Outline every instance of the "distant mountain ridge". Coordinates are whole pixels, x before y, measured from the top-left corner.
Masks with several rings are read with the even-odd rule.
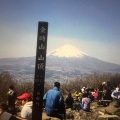
[[[73,46],[69,45],[66,45],[54,50],[47,54],[46,61],[46,80],[51,81],[53,81],[52,82],[57,80],[57,81],[61,80],[64,81],[71,78],[71,79],[80,76],[91,74],[95,72],[100,73],[120,73],[120,65],[115,64],[103,61],[96,58],[90,56],[83,52],[77,48]],[[35,57],[23,57],[19,58],[8,58],[0,59],[0,72],[4,71],[8,71],[13,75],[14,75],[17,80],[28,80],[32,81],[34,80],[35,64]]]

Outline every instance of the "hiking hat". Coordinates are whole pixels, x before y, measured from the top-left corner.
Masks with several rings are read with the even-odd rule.
[[[31,95],[29,93],[26,93],[22,94],[22,95],[17,97],[17,99],[22,100],[22,99],[31,100]]]

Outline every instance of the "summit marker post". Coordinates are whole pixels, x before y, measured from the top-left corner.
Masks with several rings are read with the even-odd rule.
[[[33,100],[32,116],[32,120],[42,120],[42,115],[43,103],[44,87],[45,73],[46,59],[47,43],[48,26],[48,22],[39,22],[38,25],[38,31],[37,42],[36,57],[35,71],[34,82]]]

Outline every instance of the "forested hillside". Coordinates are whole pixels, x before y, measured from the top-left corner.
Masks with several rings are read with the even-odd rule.
[[[88,75],[90,76],[80,77],[69,82],[69,81],[68,79],[68,83],[64,84],[64,82],[61,86],[61,90],[63,94],[64,95],[68,94],[68,92],[74,93],[76,91],[80,91],[80,89],[84,86],[88,88],[94,88],[94,89],[98,88],[98,87],[101,83],[106,81],[110,81],[110,82],[113,87],[119,84],[120,82],[120,74],[99,74],[93,73],[95,74]],[[17,95],[19,95],[25,92],[29,92],[29,93],[33,94],[33,84],[34,84],[33,82],[19,81],[15,80],[13,76],[8,72],[4,72],[0,73],[0,101],[6,101],[7,99],[7,92],[10,85],[14,85],[15,87],[15,89],[17,93]],[[44,93],[45,92],[49,89],[53,87],[53,85],[49,84],[50,83],[45,81],[44,89]]]

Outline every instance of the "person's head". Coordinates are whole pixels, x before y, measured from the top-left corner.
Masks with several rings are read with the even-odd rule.
[[[10,85],[9,88],[9,90],[14,90],[14,86],[12,85]]]
[[[5,111],[9,110],[8,109],[8,107],[6,103],[1,103],[0,106],[0,115]]]
[[[26,93],[22,94],[22,95],[17,97],[17,99],[21,101],[22,105],[23,105],[28,102],[32,100],[31,94],[27,93]]]
[[[110,81],[107,81],[107,84],[110,84]]]
[[[59,82],[55,82],[54,85],[55,88],[56,86],[59,90],[60,86],[60,83]]]
[[[84,89],[87,87],[83,86],[83,90]]]
[[[117,86],[115,89],[118,93],[119,89]]]
[[[68,97],[72,97],[71,93],[68,93]]]

